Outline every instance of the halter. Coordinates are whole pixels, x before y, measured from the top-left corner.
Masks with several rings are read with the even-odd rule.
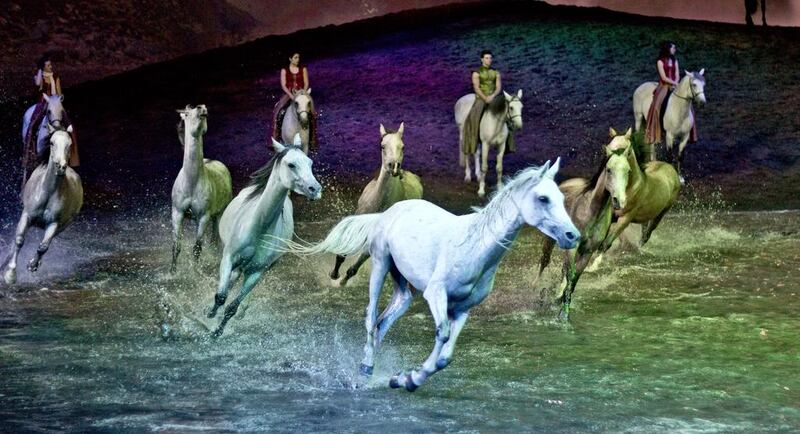
[[[506,124],[509,130],[513,130],[511,127],[511,123],[514,119],[518,117],[522,117],[521,113],[513,116],[509,116],[510,112],[510,104],[515,101],[521,101],[516,96],[512,96],[511,100],[508,103],[508,105],[506,111]]]

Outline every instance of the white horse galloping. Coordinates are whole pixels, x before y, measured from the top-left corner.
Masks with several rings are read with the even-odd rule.
[[[481,303],[492,291],[495,273],[500,262],[525,224],[533,226],[557,241],[563,249],[574,248],[581,235],[571,221],[564,207],[564,197],[553,180],[559,168],[558,159],[553,166],[548,161],[544,166],[525,169],[509,181],[505,187],[498,191],[486,207],[468,215],[456,216],[424,200],[400,201],[382,213],[350,216],[335,226],[321,243],[310,247],[292,246],[293,251],[303,254],[329,252],[341,255],[351,255],[369,252],[373,265],[369,285],[369,301],[365,323],[367,336],[361,370],[366,376],[373,372],[374,354],[390,327],[408,309],[413,295],[408,285],[420,290],[428,303],[436,326],[435,348],[420,369],[406,373],[401,371],[392,377],[389,386],[413,391],[431,375],[447,366],[451,361],[456,340],[466,321],[471,308]],[[381,291],[387,273],[394,279],[394,295],[381,316],[376,315]]]
[[[497,149],[496,163],[497,181],[497,188],[501,189],[503,185],[503,160],[510,131],[520,130],[523,126],[522,115],[523,105],[521,101],[522,95],[521,88],[515,96],[503,91],[504,98],[496,97],[486,108],[481,118],[479,126],[479,139],[480,146],[474,154],[475,164],[475,175],[479,182],[478,196],[485,197],[485,179],[488,168],[488,154],[490,146]],[[464,125],[476,97],[475,93],[471,93],[459,98],[454,107],[455,121],[459,130],[459,139],[460,149],[463,149],[464,135]],[[460,162],[465,168],[465,181],[470,183],[471,179],[469,156],[460,151]]]
[[[290,190],[316,201],[322,197],[322,187],[312,174],[312,162],[302,150],[299,133],[295,138],[294,145],[283,145],[273,139],[275,154],[267,164],[253,174],[251,184],[240,192],[225,210],[220,221],[220,235],[224,248],[219,270],[219,284],[214,303],[208,317],[213,318],[220,307],[225,304],[229,288],[243,275],[243,284],[236,299],[226,307],[223,318],[213,335],[220,336],[230,318],[234,316],[240,304],[258,282],[262,276],[285,252],[285,242],[291,239],[294,229],[292,201],[288,198]]]
[[[232,194],[232,183],[230,173],[223,163],[215,160],[203,159],[203,136],[207,130],[207,109],[204,104],[194,108],[188,105],[182,110],[177,110],[182,120],[179,126],[179,136],[184,148],[183,165],[173,185],[172,192],[172,221],[173,229],[172,272],[176,269],[178,256],[180,252],[184,218],[188,216],[197,221],[196,241],[193,249],[194,259],[198,258],[202,249],[202,238],[210,221],[215,227],[217,219],[231,200]]]
[[[281,136],[284,143],[292,143],[296,134],[300,135],[302,145],[301,146],[304,153],[308,154],[311,136],[312,121],[311,118],[314,112],[314,105],[311,96],[311,89],[306,90],[292,90],[293,100],[286,110],[283,119],[281,129]]]
[[[695,122],[694,114],[691,108],[692,103],[705,104],[706,100],[704,89],[706,82],[704,74],[705,70],[701,69],[697,74],[687,71],[675,90],[669,97],[663,117],[663,127],[666,134],[665,141],[666,148],[672,155],[675,167],[679,174],[684,150],[690,137],[690,134]],[[654,82],[645,82],[635,90],[633,98],[633,109],[635,121],[635,130],[639,131],[646,123],[646,118],[653,99],[653,92],[658,84]],[[653,143],[650,150],[651,160],[655,160],[656,155]],[[672,149],[676,139],[678,143],[677,153]]]
[[[26,233],[30,226],[34,225],[44,229],[44,236],[37,250],[36,256],[29,263],[28,270],[34,272],[38,269],[42,257],[47,251],[53,238],[67,227],[82,207],[83,199],[83,190],[80,177],[68,164],[72,142],[71,135],[72,130],[70,126],[65,130],[55,130],[50,123],[47,123],[50,145],[50,154],[48,164],[37,167],[26,182],[23,193],[23,210],[16,230],[14,247],[4,278],[7,284],[16,283],[16,271],[18,254],[24,243]]]

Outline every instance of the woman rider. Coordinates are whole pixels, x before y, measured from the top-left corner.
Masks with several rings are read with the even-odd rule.
[[[309,86],[308,71],[306,67],[300,65],[300,53],[294,52],[289,59],[289,65],[281,69],[280,78],[281,86],[284,93],[275,105],[273,120],[273,130],[272,137],[280,142],[281,139],[281,130],[283,118],[288,107],[293,99],[292,91],[308,90]],[[310,141],[312,145],[316,143],[316,113],[312,111],[310,120],[311,124],[311,136]]]
[[[661,142],[663,134],[662,118],[669,96],[679,84],[679,64],[675,56],[677,49],[674,42],[668,41],[662,44],[656,65],[659,75],[659,82],[653,94],[653,99],[647,115],[646,139],[647,143],[657,143]],[[693,143],[697,141],[696,125],[693,125],[690,135],[689,142]]]

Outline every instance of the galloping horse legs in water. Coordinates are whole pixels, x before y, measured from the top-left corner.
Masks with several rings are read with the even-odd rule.
[[[571,300],[571,298],[580,277],[587,266],[593,254],[592,250],[585,251],[585,244],[581,243],[576,249],[566,252],[567,257],[567,261],[565,261],[563,273],[564,274],[563,291],[560,299],[561,303],[561,309],[559,313],[559,317],[564,320],[568,320]]]
[[[236,313],[241,302],[244,300],[261,278],[263,271],[259,270],[246,270],[243,284],[236,299],[228,305],[225,309],[223,318],[218,327],[213,334],[213,338],[221,336],[227,323]],[[220,281],[224,283],[227,279],[227,284],[220,284],[220,290],[215,297],[215,305],[208,317],[215,316],[217,309],[224,304],[227,296],[227,289],[237,280],[240,273],[239,271],[233,271],[228,279],[221,277]]]

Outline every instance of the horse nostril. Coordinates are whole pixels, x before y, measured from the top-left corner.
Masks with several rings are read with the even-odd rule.
[[[314,193],[316,190],[316,188],[312,186],[308,187],[308,188],[311,193]]]
[[[575,233],[570,231],[569,231],[565,233],[566,238],[570,240],[574,240],[576,237]]]

